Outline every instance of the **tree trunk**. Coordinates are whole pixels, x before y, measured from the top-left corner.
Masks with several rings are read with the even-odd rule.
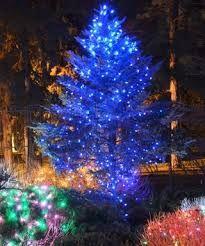
[[[0,106],[1,112],[1,116],[3,136],[3,152],[5,164],[9,167],[8,168],[12,169],[12,118],[10,114],[9,115],[10,97],[10,89],[6,82],[4,84],[0,86],[0,102],[1,102]]]
[[[30,72],[31,68],[30,65],[29,48],[28,34],[26,30],[22,33],[22,38],[20,42],[21,44],[22,57],[23,61],[24,77],[24,83],[26,95],[26,99],[28,99],[28,95],[30,88]]]
[[[29,171],[29,164],[30,166],[29,159],[29,130],[27,126],[27,122],[25,118],[24,129],[24,153],[25,157],[24,158],[26,166],[26,167]]]
[[[41,87],[42,85],[45,90],[46,90],[47,86],[48,86],[48,82],[50,82],[49,80],[49,76],[48,61],[46,56],[45,47],[45,41],[42,37],[40,41],[39,40],[39,45],[41,52],[41,62],[42,76],[42,80]]]
[[[175,50],[174,46],[175,36],[177,28],[177,23],[179,4],[179,0],[169,0],[169,62],[170,82],[170,86],[171,100],[173,104],[177,101],[178,87],[178,83],[175,76],[176,67],[176,63],[177,63]],[[179,165],[179,159],[178,157],[175,153],[171,153],[170,166],[170,170],[172,173],[172,169]],[[178,121],[172,121],[171,124],[171,139],[173,136],[174,132],[178,126]]]
[[[25,29],[22,35],[22,39],[20,40],[21,46],[22,56],[23,60],[24,78],[25,96],[25,105],[28,105],[29,101],[30,83],[30,78],[31,68],[29,52],[29,46],[28,33]],[[29,134],[30,136],[28,125],[27,112],[26,112],[24,124],[24,154],[26,167],[29,167],[29,157],[30,153],[29,146]]]

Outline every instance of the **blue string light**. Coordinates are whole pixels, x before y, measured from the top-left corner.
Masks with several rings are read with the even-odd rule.
[[[115,11],[107,5],[102,5],[93,19],[88,29],[84,31],[82,37],[75,38],[84,49],[84,56],[70,52],[69,62],[72,66],[79,78],[64,77],[57,80],[65,89],[65,94],[66,100],[63,106],[55,105],[51,106],[51,113],[57,116],[59,120],[58,123],[43,123],[39,125],[37,142],[45,154],[51,157],[53,164],[57,170],[61,171],[65,170],[72,171],[94,160],[99,169],[95,174],[99,181],[103,193],[109,194],[127,207],[126,198],[128,193],[135,194],[139,184],[139,176],[136,168],[142,163],[149,163],[157,159],[154,152],[161,145],[156,136],[152,131],[152,128],[148,121],[151,113],[150,107],[144,106],[144,102],[148,95],[147,88],[151,82],[152,76],[156,69],[152,66],[150,57],[143,56],[136,38],[128,36],[122,29],[123,20],[119,20],[115,15]],[[136,201],[140,198],[136,196]]]

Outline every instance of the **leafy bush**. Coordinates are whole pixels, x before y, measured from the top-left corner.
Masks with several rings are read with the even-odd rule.
[[[75,235],[69,235],[62,238],[61,240],[57,241],[56,245],[63,245],[82,246],[86,245],[91,246],[110,246],[114,245],[121,246],[131,246],[136,245],[138,239],[137,234],[142,228],[142,224],[146,221],[149,216],[149,214],[144,207],[143,203],[138,204],[134,203],[132,205],[132,201],[128,201],[127,211],[129,216],[125,218],[123,209],[117,204],[111,200],[108,200],[99,193],[95,192],[91,195],[87,194],[82,195],[74,191],[69,191],[68,193],[71,201],[72,207],[75,207],[76,215],[76,224],[78,228],[78,233]],[[92,197],[95,196],[95,199]]]

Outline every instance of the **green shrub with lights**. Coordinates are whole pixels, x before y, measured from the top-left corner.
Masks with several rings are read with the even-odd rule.
[[[48,244],[54,241],[61,236],[67,234],[74,234],[76,230],[75,221],[75,211],[71,208],[69,199],[68,198],[64,191],[51,186],[33,186],[24,190],[16,189],[12,189],[4,190],[0,195],[0,233],[3,239],[2,243],[10,246],[19,245],[26,242],[31,245],[34,243],[43,243]]]

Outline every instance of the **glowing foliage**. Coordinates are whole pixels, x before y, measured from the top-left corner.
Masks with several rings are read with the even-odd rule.
[[[186,200],[182,203],[182,208],[173,213],[169,213],[159,217],[149,222],[144,231],[142,245],[156,246],[179,245],[190,245],[199,246],[203,245],[205,238],[205,220],[204,207],[200,204],[204,203],[204,199],[200,199],[193,202]]]
[[[35,129],[38,135],[37,142],[45,155],[50,157],[56,169],[61,172],[66,170],[68,173],[72,173],[82,167],[94,162],[96,167],[91,173],[97,177],[99,186],[101,191],[114,197],[125,206],[127,205],[124,201],[128,193],[135,193],[139,183],[137,167],[140,163],[150,163],[161,159],[156,153],[160,144],[157,136],[153,129],[153,125],[161,125],[157,121],[163,112],[160,108],[154,123],[150,123],[153,113],[152,109],[145,105],[144,102],[148,95],[147,90],[156,68],[151,65],[151,58],[143,56],[140,50],[138,41],[133,37],[128,36],[122,29],[122,24],[125,20],[119,20],[115,15],[115,11],[106,5],[102,5],[94,17],[88,29],[84,31],[82,37],[78,37],[77,40],[84,50],[84,56],[82,57],[71,52],[68,61],[72,66],[76,74],[76,78],[65,76],[60,78],[58,82],[64,89],[65,93],[61,97],[62,101],[62,105],[53,105],[50,111],[58,119],[54,122],[41,124]]]
[[[63,192],[54,187],[44,186],[34,186],[25,190],[11,189],[12,190],[3,191],[0,195],[0,232],[3,236],[3,242],[7,245],[19,245],[28,241],[28,245],[47,245],[46,242],[50,245],[60,236],[69,233],[73,233],[75,229],[74,221],[75,215],[74,211],[69,207],[69,200],[65,196]],[[46,244],[39,244],[43,242]]]
[[[93,170],[93,166],[88,165],[84,167],[80,168],[74,172],[66,173],[67,172],[61,173],[56,173],[54,168],[53,167],[50,163],[45,162],[40,166],[38,166],[34,168],[28,173],[27,174],[24,170],[25,175],[22,176],[24,177],[18,177],[25,186],[32,185],[44,185],[44,184],[58,187],[59,188],[75,189],[75,190],[84,192],[84,191],[88,189],[92,189],[94,190],[98,188],[98,183],[96,179],[92,173],[89,171]],[[23,171],[26,167],[22,167]]]
[[[74,72],[70,66],[68,63],[68,65],[64,67],[58,66],[60,65],[55,66],[51,69],[50,76],[65,76],[65,75],[69,76],[73,78],[75,77],[75,73]],[[53,83],[51,84],[47,87],[47,89],[51,94],[57,93],[55,94],[60,95],[62,94],[62,87],[59,85],[55,83]]]

